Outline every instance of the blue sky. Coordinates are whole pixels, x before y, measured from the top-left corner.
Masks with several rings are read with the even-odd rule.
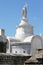
[[[34,27],[34,34],[40,34],[40,32],[43,36],[43,0],[0,0],[0,27],[1,29],[5,29],[5,33],[8,37],[8,34],[10,36],[14,36],[16,31],[16,27],[20,22],[22,15],[22,8],[25,4],[29,5],[27,7],[27,16],[29,21],[27,22],[33,25]]]

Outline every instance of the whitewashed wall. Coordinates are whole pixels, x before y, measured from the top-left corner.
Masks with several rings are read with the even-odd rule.
[[[26,45],[28,44],[23,45],[25,44],[22,45],[12,46],[12,53],[24,54],[30,54],[31,46],[30,44]]]

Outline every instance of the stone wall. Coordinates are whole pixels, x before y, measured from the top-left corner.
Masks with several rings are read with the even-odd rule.
[[[19,56],[15,56],[7,55],[2,55],[1,53],[0,58],[0,65],[24,65],[24,63],[26,59],[26,57]],[[27,56],[27,58],[28,58],[28,57]]]

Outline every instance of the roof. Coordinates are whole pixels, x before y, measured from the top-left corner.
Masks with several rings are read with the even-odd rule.
[[[36,54],[36,58],[43,58],[43,52],[42,52],[38,54]]]
[[[0,53],[0,57],[1,55],[10,56],[25,56],[32,57],[28,54],[20,54],[14,53],[16,54],[12,53]]]
[[[31,58],[26,60],[25,63],[33,62],[37,62],[39,61],[35,58],[31,57]]]
[[[14,42],[19,42],[21,41],[17,38],[11,36],[7,36],[7,39]]]
[[[29,42],[30,43],[32,39],[34,36],[34,35],[30,36],[29,36],[25,38],[23,42]]]

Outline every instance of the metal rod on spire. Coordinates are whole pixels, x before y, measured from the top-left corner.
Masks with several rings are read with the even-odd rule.
[[[27,5],[25,5],[22,10],[22,16],[26,18],[27,16]]]

